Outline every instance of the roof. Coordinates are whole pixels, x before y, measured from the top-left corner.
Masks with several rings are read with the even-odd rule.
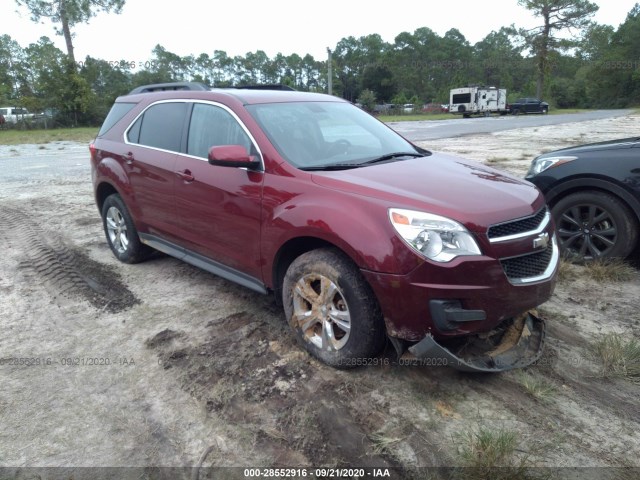
[[[176,83],[146,85],[135,88],[127,95],[119,97],[119,102],[150,100],[189,99],[212,100],[223,99],[219,97],[232,97],[243,104],[278,103],[303,101],[310,102],[346,102],[341,98],[319,93],[303,92],[283,88],[279,85],[277,89],[273,86],[267,86],[227,88],[210,88],[202,84],[191,82],[174,82]]]

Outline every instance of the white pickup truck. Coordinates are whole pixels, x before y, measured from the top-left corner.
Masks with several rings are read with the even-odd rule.
[[[17,124],[19,121],[32,120],[35,118],[35,114],[31,113],[24,108],[16,107],[0,107],[0,116],[4,117],[5,122],[9,124]]]

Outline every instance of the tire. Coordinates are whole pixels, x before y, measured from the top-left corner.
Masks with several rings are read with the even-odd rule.
[[[519,109],[515,109],[512,111],[512,115],[520,115],[520,113],[521,113]]]
[[[282,295],[286,318],[300,344],[313,356],[332,367],[343,369],[369,364],[367,360],[376,357],[384,347],[385,341],[384,321],[377,301],[371,289],[362,276],[359,270],[348,257],[336,250],[323,248],[306,252],[294,260],[289,267],[284,277]]]
[[[547,108],[543,108],[541,112],[544,116],[545,115],[548,113],[548,109]]]
[[[568,258],[579,263],[591,261],[595,259],[619,257],[625,258],[632,252],[636,244],[638,236],[638,227],[636,218],[630,209],[615,196],[599,191],[583,191],[568,195],[556,203],[552,208],[552,214],[555,220],[561,249]]]
[[[102,215],[103,225],[107,241],[114,255],[122,262],[131,264],[140,262],[146,259],[153,250],[140,242],[137,230],[130,214],[120,195],[113,194],[106,198],[102,208]]]

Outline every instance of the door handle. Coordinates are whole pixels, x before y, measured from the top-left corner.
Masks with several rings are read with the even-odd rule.
[[[176,175],[182,179],[187,182],[193,182],[195,179],[190,170],[186,169],[188,170],[179,171],[175,171]]]
[[[132,152],[127,152],[127,153],[123,155],[123,157],[128,165],[130,165],[132,164],[134,160],[134,156]]]

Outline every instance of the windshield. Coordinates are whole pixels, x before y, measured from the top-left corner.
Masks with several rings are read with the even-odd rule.
[[[297,102],[293,103],[258,104],[246,106],[281,155],[291,164],[302,169],[319,169],[338,166],[353,167],[369,164],[381,159],[385,161],[395,161],[402,158],[404,153],[409,156],[421,156],[424,152],[420,152],[407,141],[377,120],[353,105],[341,102]]]

